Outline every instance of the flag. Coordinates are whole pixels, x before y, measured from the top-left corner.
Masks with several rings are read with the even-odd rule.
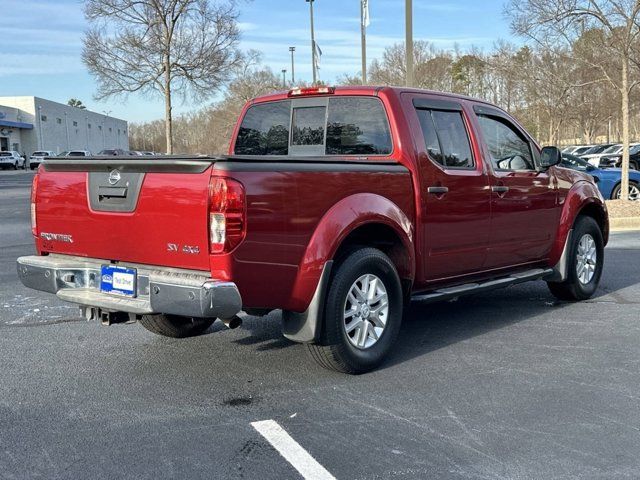
[[[315,54],[316,66],[315,64],[316,69],[319,69],[319,66],[322,54],[322,51],[319,46],[317,42],[314,42],[315,47],[316,55]]]
[[[362,22],[364,27],[368,27],[370,25],[369,6],[369,1],[367,0],[361,0],[362,4],[363,15],[362,16]]]

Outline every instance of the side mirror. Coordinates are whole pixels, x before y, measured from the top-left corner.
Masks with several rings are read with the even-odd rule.
[[[553,146],[547,146],[542,149],[540,157],[540,163],[542,168],[548,168],[552,166],[560,164],[562,159],[561,152],[557,147]]]

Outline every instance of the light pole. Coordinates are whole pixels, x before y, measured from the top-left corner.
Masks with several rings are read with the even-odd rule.
[[[368,8],[367,0],[361,0],[361,44],[362,76],[362,83],[365,84],[367,83],[366,60],[366,33],[367,21],[368,21],[366,9]]]
[[[316,0],[306,0],[310,5],[310,19],[311,37],[312,59],[312,70],[313,84],[315,85],[317,81],[316,66],[316,50],[314,30],[313,9],[313,2]]]
[[[86,146],[85,150],[89,151],[89,129],[88,125],[89,125],[87,116],[85,116],[85,122],[86,140]]]
[[[412,0],[405,0],[406,4],[405,6],[406,36],[405,48],[406,54],[406,86],[410,87],[414,85],[413,52],[413,45],[412,22]]]
[[[66,151],[71,150],[70,145],[69,133],[68,122],[68,115],[66,111],[64,113],[65,122],[66,138]]]
[[[40,104],[38,107],[38,119],[37,119],[39,123],[39,135],[40,145],[39,149],[42,150],[44,149],[43,135],[42,114],[42,107]]]
[[[282,76],[283,88],[286,88],[286,74],[287,70],[286,69],[282,69],[281,72],[282,72]]]
[[[291,46],[290,45],[289,50],[291,54],[291,78],[292,86],[295,82],[294,58],[295,46]]]

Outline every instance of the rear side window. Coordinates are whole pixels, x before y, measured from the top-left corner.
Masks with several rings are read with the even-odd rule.
[[[491,156],[491,160],[493,165],[496,170],[535,170],[535,166],[529,142],[523,138],[521,134],[511,125],[507,121],[500,118],[483,115],[479,115],[478,118],[481,131]]]
[[[475,164],[472,155],[468,135],[461,112],[455,111],[443,111],[418,109],[418,115],[428,154],[434,161],[446,168],[474,168]]]
[[[392,150],[391,137],[388,123],[384,109],[380,101],[374,98],[338,97],[330,99],[327,126],[326,153],[330,155],[349,155],[390,154]]]
[[[236,154],[253,155],[288,155],[288,148],[290,113],[290,101],[283,101],[260,104],[250,107],[246,113],[239,130],[234,149]]]

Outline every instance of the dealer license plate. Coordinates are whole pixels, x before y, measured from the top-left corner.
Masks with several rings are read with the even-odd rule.
[[[102,265],[101,270],[101,291],[107,293],[111,293],[129,296],[135,296],[136,290],[136,279],[137,275],[135,269],[110,265]]]

